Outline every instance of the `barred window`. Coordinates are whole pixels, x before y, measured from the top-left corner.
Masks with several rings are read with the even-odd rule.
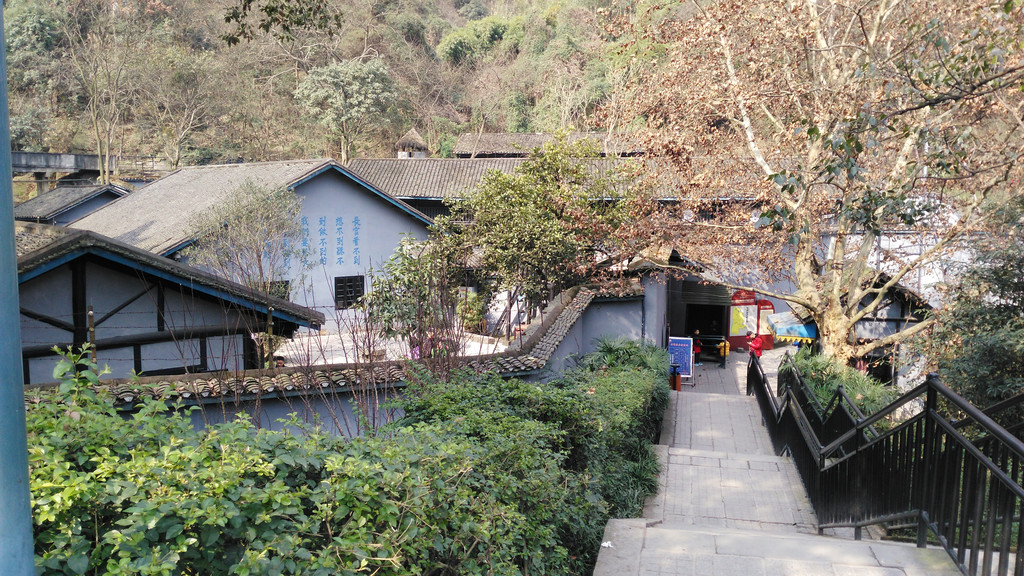
[[[346,309],[351,307],[356,304],[359,299],[364,293],[364,276],[360,275],[356,276],[335,277],[335,299],[336,309]]]

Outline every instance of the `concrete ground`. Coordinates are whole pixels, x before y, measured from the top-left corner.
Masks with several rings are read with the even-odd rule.
[[[398,339],[393,339],[378,341],[370,341],[363,332],[343,327],[341,331],[328,329],[321,331],[309,331],[296,333],[293,338],[284,342],[274,354],[284,358],[286,366],[302,366],[366,362],[370,360],[394,360],[406,358],[409,353],[407,343]],[[503,352],[507,347],[507,343],[499,339],[464,332],[461,341],[463,356],[472,357]]]
[[[642,519],[611,520],[607,526],[594,576],[951,576],[961,574],[943,550],[879,541],[857,541],[840,537],[848,534],[817,535],[817,522],[795,466],[789,458],[775,456],[755,399],[745,396],[746,352],[733,352],[724,370],[711,362],[695,368],[694,386],[673,393],[665,417],[659,454],[662,464],[659,493],[649,500]],[[768,374],[773,374],[786,348],[766,352],[762,360]]]

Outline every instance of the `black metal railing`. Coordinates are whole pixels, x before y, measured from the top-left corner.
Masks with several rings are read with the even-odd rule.
[[[1024,506],[1024,443],[931,375],[921,384],[873,415],[864,416],[840,389],[825,407],[821,406],[787,354],[780,367],[778,388],[773,392],[757,359],[751,358],[747,373],[747,391],[756,396],[777,453],[790,454],[803,480],[821,527],[854,527],[858,539],[863,526],[912,520],[917,527],[917,544],[924,547],[930,539],[943,547],[966,575],[1024,575],[1024,535],[1020,527]],[[954,412],[963,416],[955,422],[945,414]],[[896,414],[910,414],[894,425]]]

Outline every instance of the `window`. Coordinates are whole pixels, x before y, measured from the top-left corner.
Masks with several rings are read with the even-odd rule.
[[[268,295],[285,300],[288,300],[290,296],[290,281],[286,280],[279,281],[270,281],[268,284]]]
[[[335,297],[336,309],[344,309],[352,307],[364,293],[364,276],[361,275],[357,276],[335,277]]]

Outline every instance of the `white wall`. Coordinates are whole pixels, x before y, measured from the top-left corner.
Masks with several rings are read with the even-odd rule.
[[[298,186],[296,190],[302,201],[302,215],[312,267],[305,272],[306,291],[293,290],[292,300],[299,304],[320,310],[330,318],[334,311],[334,277],[365,275],[370,268],[377,268],[391,256],[405,234],[421,240],[427,238],[426,225],[384,199],[354,183],[337,172],[329,171]],[[368,279],[364,289],[369,290]]]

